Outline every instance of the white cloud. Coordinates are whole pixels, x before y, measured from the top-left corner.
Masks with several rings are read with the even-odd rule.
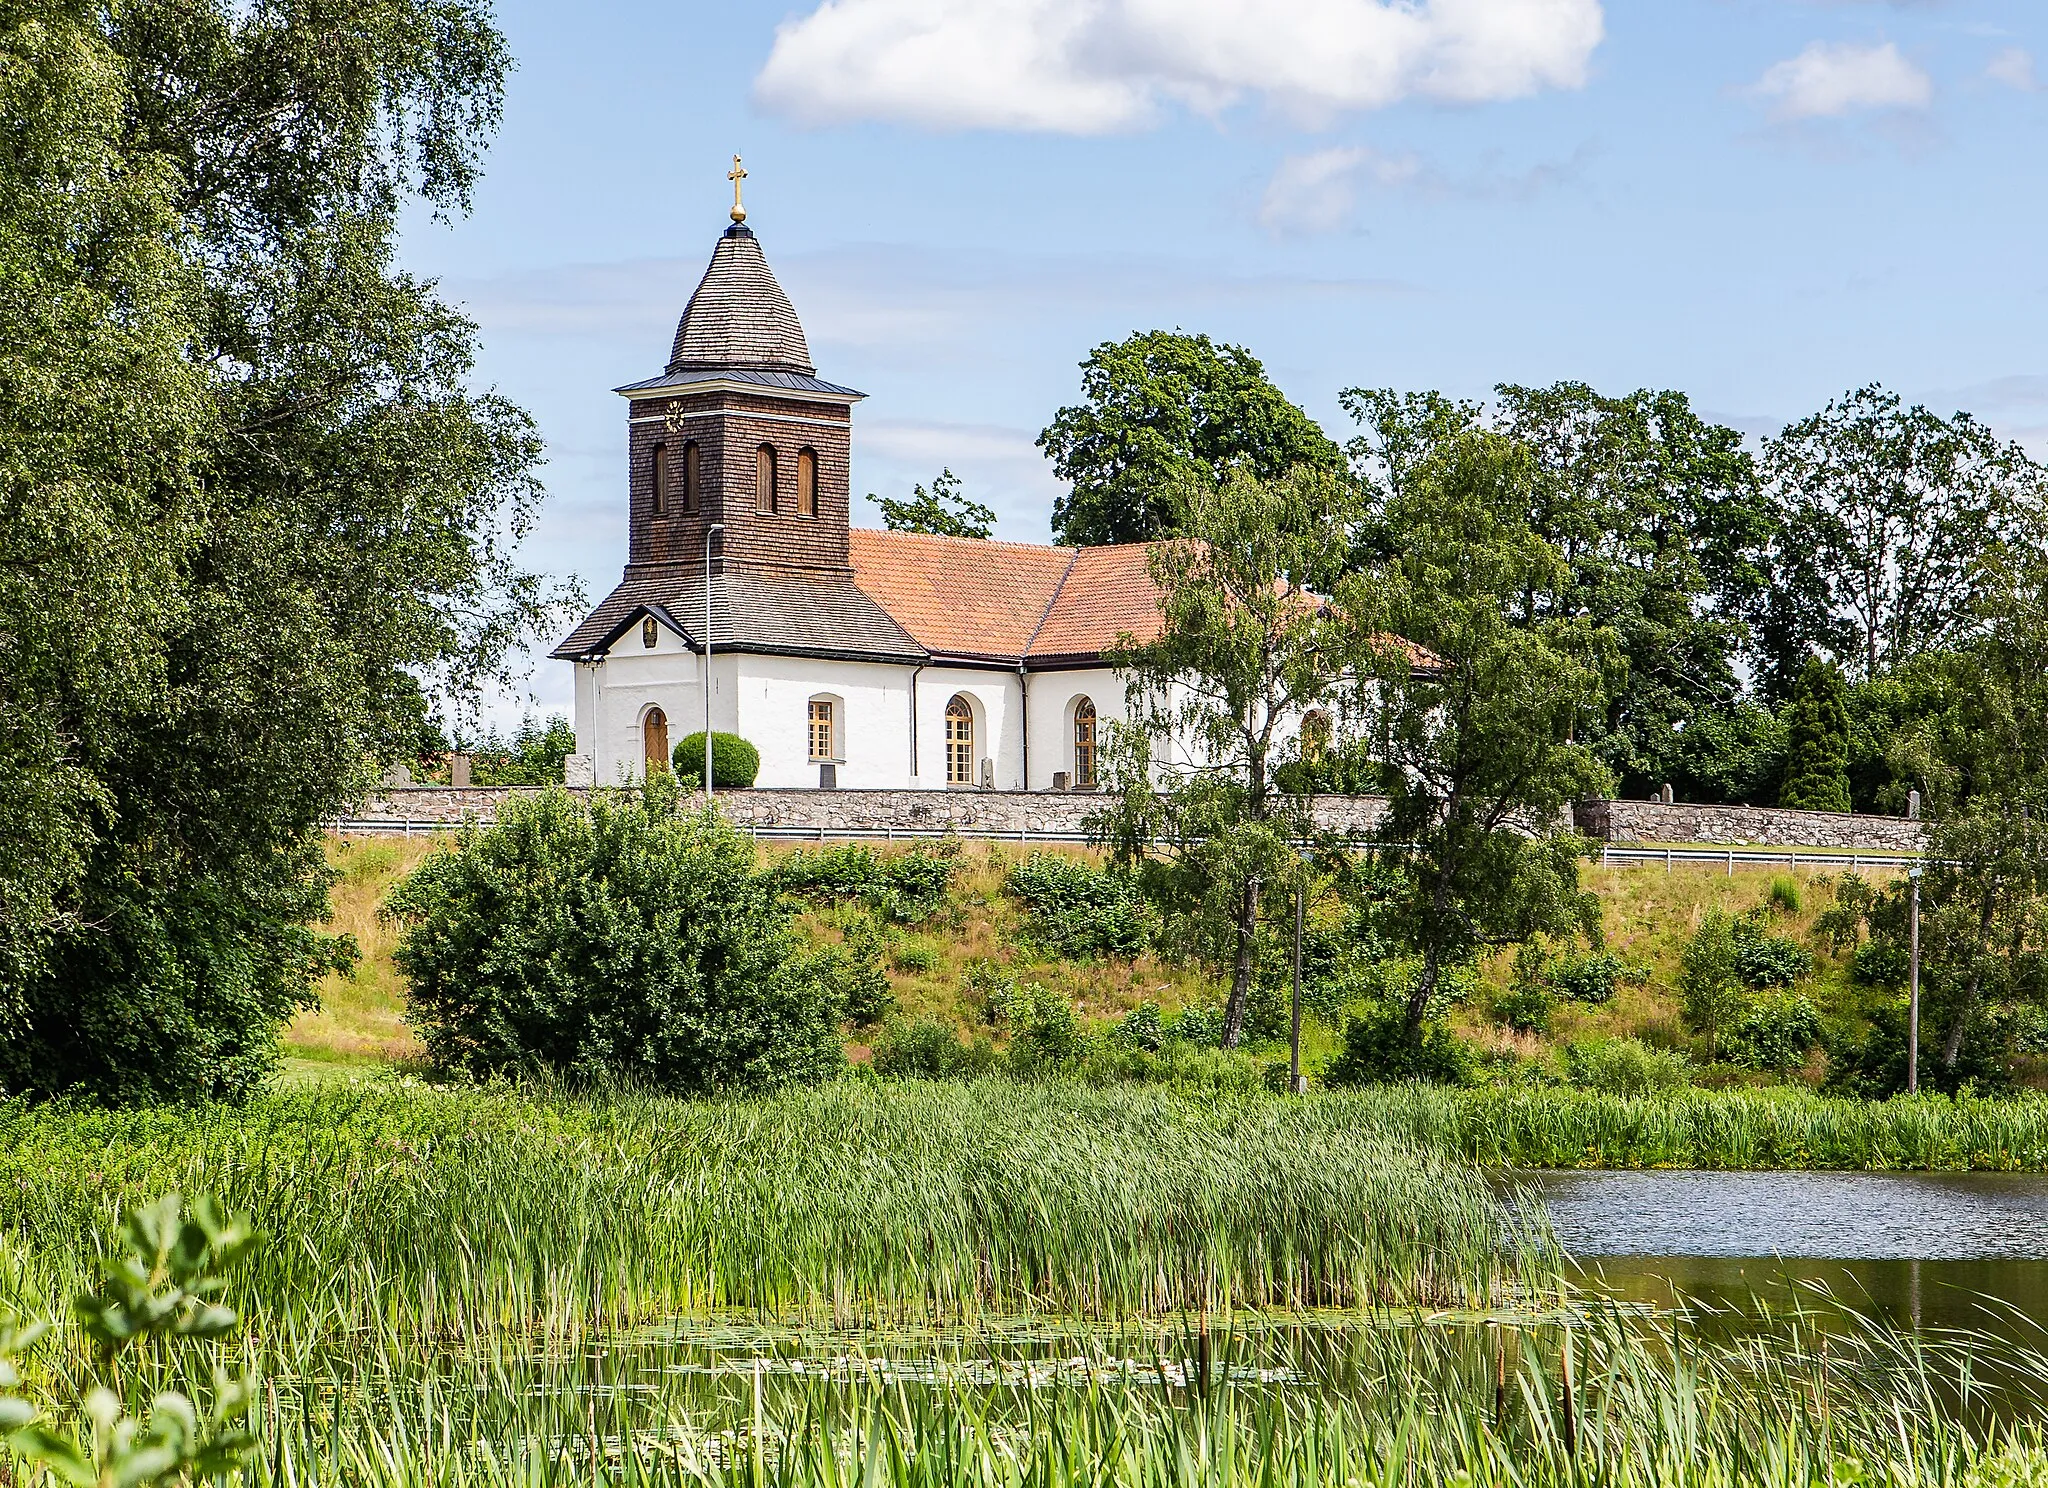
[[[1261,224],[1274,233],[1327,233],[1342,227],[1352,214],[1362,178],[1383,185],[1404,185],[1419,178],[1422,164],[1414,155],[1388,157],[1366,147],[1337,147],[1285,158],[1279,165],[1264,192],[1259,213]]]
[[[1786,121],[1838,116],[1869,109],[1925,109],[1932,99],[1932,84],[1927,74],[1901,54],[1894,43],[1866,46],[1815,41],[1795,57],[1774,64],[1753,88],[1758,95],[1774,101],[1773,116]]]
[[[809,15],[783,23],[754,88],[760,104],[810,124],[881,118],[936,128],[981,128],[1096,134],[1145,127],[1172,103],[1211,113],[1250,96],[1309,120],[1388,105],[1409,97],[1475,103],[1582,85],[1605,26],[1601,0],[1189,0],[825,0]]]
[[[2023,92],[2033,91],[2037,85],[2033,58],[2027,50],[2019,47],[2009,47],[1998,53],[1986,67],[1986,76],[1992,80]]]

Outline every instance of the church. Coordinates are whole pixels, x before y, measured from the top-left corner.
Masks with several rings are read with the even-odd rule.
[[[853,528],[850,467],[853,407],[865,394],[818,376],[799,320],[745,218],[736,159],[732,215],[680,320],[664,371],[617,389],[627,402],[629,546],[622,580],[551,654],[575,666],[573,779],[605,784],[638,780],[685,735],[707,727],[740,735],[760,751],[759,787],[1053,790],[1095,788],[1103,728],[1125,717],[1125,683],[1104,661],[1121,636],[1151,639],[1161,623],[1146,544],[1078,549]]]

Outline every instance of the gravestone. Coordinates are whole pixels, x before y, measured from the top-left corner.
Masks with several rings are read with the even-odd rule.
[[[595,786],[595,767],[594,756],[589,754],[571,754],[564,758],[563,767],[564,785],[573,788]]]
[[[466,789],[471,786],[471,756],[465,753],[454,753],[449,756],[451,788]]]

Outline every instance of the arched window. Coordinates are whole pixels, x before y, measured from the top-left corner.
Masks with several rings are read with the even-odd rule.
[[[1329,715],[1323,709],[1310,709],[1303,717],[1300,732],[1300,754],[1303,761],[1319,760],[1326,752],[1330,743],[1331,729]]]
[[[1091,699],[1082,696],[1076,703],[1074,709],[1074,786],[1080,789],[1093,789],[1097,784],[1097,711]]]
[[[665,444],[658,443],[653,446],[650,459],[651,508],[654,515],[663,515],[667,512],[668,490],[668,476]]]
[[[840,758],[837,747],[837,735],[836,698],[821,696],[812,698],[808,705],[809,759],[814,762],[830,762]]]
[[[817,514],[817,456],[811,448],[804,448],[798,453],[796,506],[797,516],[814,518]]]
[[[682,487],[682,510],[686,513],[697,513],[701,505],[701,465],[699,444],[693,440],[686,443],[683,450]]]
[[[776,509],[776,457],[774,449],[767,445],[761,445],[757,451],[757,478],[756,513],[773,513]]]
[[[955,694],[948,703],[945,712],[945,738],[946,782],[948,786],[969,786],[973,784],[974,744],[974,722],[971,704],[963,695]]]
[[[647,774],[670,769],[670,753],[668,737],[668,722],[662,708],[652,706],[643,717],[643,739]]]

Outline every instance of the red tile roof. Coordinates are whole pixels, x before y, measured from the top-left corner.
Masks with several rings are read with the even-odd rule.
[[[1148,568],[1151,545],[1141,544],[1081,549],[856,529],[850,533],[850,557],[857,586],[877,601],[913,638],[936,655],[1008,661],[1088,661],[1115,647],[1125,633],[1149,641],[1161,628],[1156,592]]]
[[[850,532],[850,558],[856,585],[880,604],[920,645],[937,655],[1006,660],[1013,664],[1023,655],[1076,556],[1076,550],[1049,546],[857,529]]]
[[[1157,638],[1162,626],[1158,591],[1148,567],[1154,546],[1146,543],[1081,549],[1028,650],[1033,660],[1092,658],[1115,648],[1126,634],[1141,643]]]
[[[1140,643],[1156,639],[1162,628],[1158,588],[1149,572],[1154,543],[1080,549],[858,529],[849,533],[854,582],[920,645],[937,657],[989,660],[1014,667],[1019,661],[1042,666],[1089,664],[1116,648],[1125,635]],[[1408,641],[1398,641],[1421,671],[1435,662],[1430,653]]]

